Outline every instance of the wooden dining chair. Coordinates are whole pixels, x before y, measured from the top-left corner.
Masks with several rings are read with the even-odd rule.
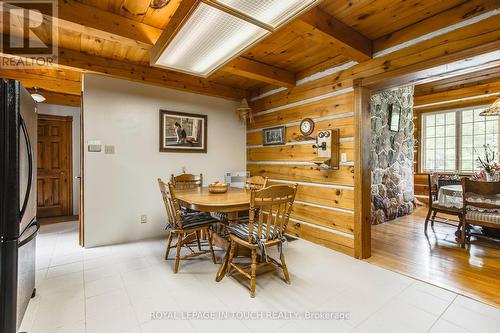
[[[212,261],[216,263],[215,255],[213,250],[212,241],[213,232],[212,226],[219,221],[205,213],[197,212],[199,213],[185,214],[181,214],[180,206],[175,196],[175,189],[171,183],[167,184],[159,178],[158,182],[167,213],[168,219],[168,228],[170,229],[165,254],[165,260],[168,260],[170,249],[176,247],[176,252],[174,268],[174,273],[178,272],[180,260],[184,260],[193,257],[207,253],[211,253]],[[208,250],[202,250],[200,234],[207,235]],[[183,247],[187,249],[190,253],[183,256],[180,255]],[[192,248],[196,242],[199,251],[195,252]],[[174,238],[177,238],[175,245],[171,245]]]
[[[175,177],[172,173],[171,178],[171,182],[173,185],[175,189],[187,189],[191,188],[202,187],[203,185],[203,175],[200,173],[199,175],[189,174],[184,173],[176,176]]]
[[[475,233],[471,230],[469,230],[469,225],[474,225],[496,229],[500,229],[500,204],[498,203],[500,200],[500,182],[490,182],[476,181],[465,178],[462,180],[463,194],[463,207],[464,221],[461,233],[461,239],[462,247],[465,247],[466,240],[470,242],[470,236],[489,238],[481,233]]]
[[[424,233],[427,233],[428,224],[430,221],[433,228],[435,222],[443,223],[448,225],[457,226],[457,224],[453,223],[447,218],[436,215],[439,213],[450,215],[457,216],[458,221],[454,221],[460,224],[462,219],[462,208],[448,207],[439,204],[438,199],[438,195],[440,184],[439,176],[435,174],[428,174],[429,199],[428,212],[425,220],[424,229]],[[460,184],[460,181],[454,181],[457,182]],[[447,184],[445,185],[451,185],[451,183]]]
[[[290,283],[290,279],[284,256],[282,247],[287,226],[291,212],[297,189],[297,184],[292,186],[284,185],[274,185],[258,190],[252,190],[249,213],[250,217],[248,223],[240,223],[228,227],[229,234],[231,242],[229,252],[228,264],[226,275],[230,275],[233,268],[250,280],[250,289],[251,297],[255,297],[256,283],[256,271],[258,266],[266,264],[273,264],[282,269],[284,276],[285,282]],[[242,246],[251,250],[251,257],[252,261],[249,272],[246,271],[247,268],[233,262],[237,246]],[[280,262],[272,258],[267,255],[267,249],[274,246],[278,246],[280,257]],[[260,250],[260,261],[257,263],[257,258],[258,250]]]
[[[171,176],[171,182],[175,189],[188,189],[195,188],[203,186],[203,175],[200,173],[199,175],[189,174],[184,173],[176,176],[173,173]],[[181,212],[184,216],[184,214],[189,214],[197,212],[197,211],[181,206]]]
[[[254,176],[246,178],[245,185],[244,184],[245,189],[250,190],[259,190],[266,187],[267,185],[268,179],[267,177],[259,176]]]

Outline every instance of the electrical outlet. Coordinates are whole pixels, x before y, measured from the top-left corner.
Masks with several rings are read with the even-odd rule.
[[[140,220],[141,224],[147,223],[147,216],[148,215],[144,214],[140,216]]]
[[[345,153],[341,153],[341,162],[345,163],[346,161],[347,163],[347,154]]]

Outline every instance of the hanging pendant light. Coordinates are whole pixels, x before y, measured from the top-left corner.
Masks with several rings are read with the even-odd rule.
[[[482,116],[500,116],[500,97],[493,102],[494,103],[479,114]]]

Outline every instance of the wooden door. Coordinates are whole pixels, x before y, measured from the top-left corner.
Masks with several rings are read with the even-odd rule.
[[[55,116],[38,114],[37,179],[37,217],[49,217],[73,215],[72,208],[72,116]]]

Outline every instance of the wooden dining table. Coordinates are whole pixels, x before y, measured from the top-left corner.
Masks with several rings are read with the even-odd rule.
[[[210,213],[216,212],[227,213],[228,224],[237,220],[238,212],[248,210],[250,205],[250,191],[243,189],[230,187],[226,193],[210,193],[207,186],[188,189],[180,189],[176,190],[176,198],[180,205],[193,210]],[[216,276],[216,281],[219,282],[225,275],[228,262],[228,254],[229,242],[226,234],[221,230],[215,233],[213,241],[215,245],[227,251],[226,252]]]

